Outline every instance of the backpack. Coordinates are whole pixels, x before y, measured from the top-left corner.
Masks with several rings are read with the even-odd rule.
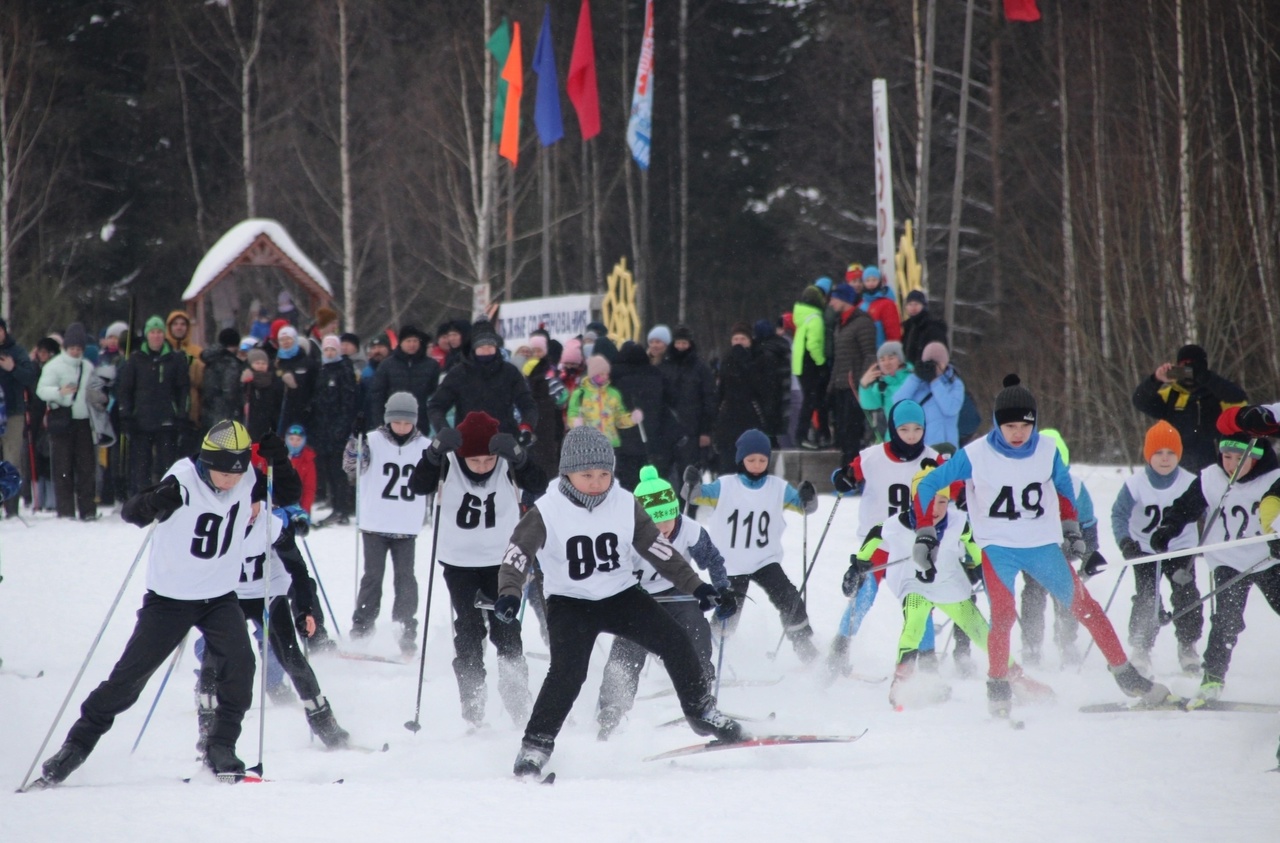
[[[958,414],[957,423],[958,432],[961,443],[973,436],[982,424],[982,417],[972,396],[966,385],[962,406]]]

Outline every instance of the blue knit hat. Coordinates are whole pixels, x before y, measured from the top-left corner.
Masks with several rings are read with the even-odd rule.
[[[757,429],[747,429],[736,441],[735,461],[740,464],[748,455],[757,454],[762,454],[767,457],[771,457],[771,446],[768,436]]]
[[[925,416],[922,406],[914,400],[904,399],[894,404],[891,408],[889,414],[889,426],[894,429],[911,422],[925,427]]]
[[[821,276],[814,283],[824,294],[829,296],[831,294],[833,283],[832,279],[826,276]]]

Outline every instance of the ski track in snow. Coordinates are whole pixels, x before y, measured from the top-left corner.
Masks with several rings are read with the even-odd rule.
[[[560,775],[552,788],[529,787],[509,774],[524,724],[512,725],[496,695],[491,647],[488,728],[467,736],[453,679],[449,595],[438,581],[431,614],[420,734],[412,735],[401,725],[413,715],[417,667],[317,658],[314,667],[341,723],[361,745],[392,744],[388,754],[325,752],[311,742],[301,707],[267,706],[266,785],[233,786],[180,781],[195,772],[191,642],[134,757],[128,751],[159,685],[162,669],[64,788],[14,794],[71,682],[145,533],[110,516],[92,525],[34,518],[31,529],[12,519],[0,523],[4,581],[0,586],[0,654],[9,670],[46,674],[35,681],[0,674],[0,841],[211,841],[296,838],[320,841],[396,841],[423,834],[434,840],[706,841],[894,839],[997,840],[1273,840],[1280,825],[1280,775],[1263,772],[1274,766],[1280,717],[1215,713],[1081,714],[1079,705],[1123,699],[1095,647],[1082,673],[1059,672],[1052,646],[1036,676],[1058,691],[1055,705],[1014,707],[1027,729],[1017,732],[987,717],[983,680],[961,680],[944,661],[941,676],[954,687],[950,702],[895,714],[887,703],[888,686],[843,680],[821,691],[816,670],[803,670],[787,645],[775,663],[765,658],[780,634],[777,615],[757,587],[725,657],[727,678],[787,677],[778,686],[724,689],[724,709],[778,718],[755,726],[758,733],[869,733],[858,743],[740,750],[645,764],[640,758],[695,741],[691,733],[654,727],[680,713],[672,697],[639,703],[608,743],[597,743],[594,709],[608,642],[598,644],[588,679],[547,769]],[[1229,699],[1280,702],[1280,673],[1276,669],[1280,622],[1255,590],[1228,680]],[[809,584],[809,608],[824,656],[845,604],[838,587],[853,547],[857,505],[846,501]],[[144,588],[144,559],[41,759],[55,752],[88,692],[105,677],[126,642]],[[315,531],[308,538],[344,635],[352,607],[352,526]],[[881,595],[850,650],[855,670],[877,676],[892,673],[901,614],[888,593]],[[1109,534],[1109,507],[1129,469],[1076,466],[1093,494],[1107,558],[1121,559]],[[1173,630],[1163,630],[1155,651],[1155,669],[1176,692],[1192,694],[1196,681],[1177,676]],[[388,576],[380,628],[361,649],[396,656]],[[788,513],[786,570],[797,585],[801,578],[802,519]],[[237,750],[247,764],[258,761],[258,710],[254,703]],[[1109,614],[1125,640],[1132,585],[1127,576]],[[833,499],[826,496],[809,523],[809,547],[814,549]],[[665,673],[652,663],[641,681],[641,695],[667,686]],[[1110,570],[1089,583],[1093,594],[1104,603],[1118,574]],[[418,542],[420,592],[425,595],[430,531]],[[548,663],[531,659],[531,690],[536,694]],[[544,650],[530,612],[525,644]],[[1202,591],[1208,580],[1203,563],[1196,563]]]

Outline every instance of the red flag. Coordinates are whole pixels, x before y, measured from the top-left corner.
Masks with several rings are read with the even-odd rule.
[[[1036,0],[1004,0],[1004,8],[1005,16],[1008,21],[1031,22],[1038,21],[1041,16],[1036,4]]]
[[[567,93],[575,109],[579,121],[581,133],[584,140],[594,137],[601,132],[598,90],[591,21],[588,0],[583,0],[573,46],[570,68],[566,83]]]
[[[522,55],[519,23],[514,21],[510,52],[501,73],[501,78],[508,83],[507,93],[503,118],[503,125],[499,151],[501,156],[510,160],[513,166],[517,165],[519,149],[520,102],[523,84]]]

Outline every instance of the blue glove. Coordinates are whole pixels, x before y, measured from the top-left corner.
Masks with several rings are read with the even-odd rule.
[[[21,483],[21,477],[16,467],[8,461],[0,461],[0,500],[6,500],[12,497],[20,491]]]
[[[283,526],[286,530],[291,528],[296,538],[304,538],[309,532],[311,524],[309,515],[297,503],[286,506],[273,508],[273,514],[281,520]]]
[[[494,603],[493,613],[496,619],[505,624],[509,624],[515,621],[520,605],[520,598],[513,595],[500,595]]]

